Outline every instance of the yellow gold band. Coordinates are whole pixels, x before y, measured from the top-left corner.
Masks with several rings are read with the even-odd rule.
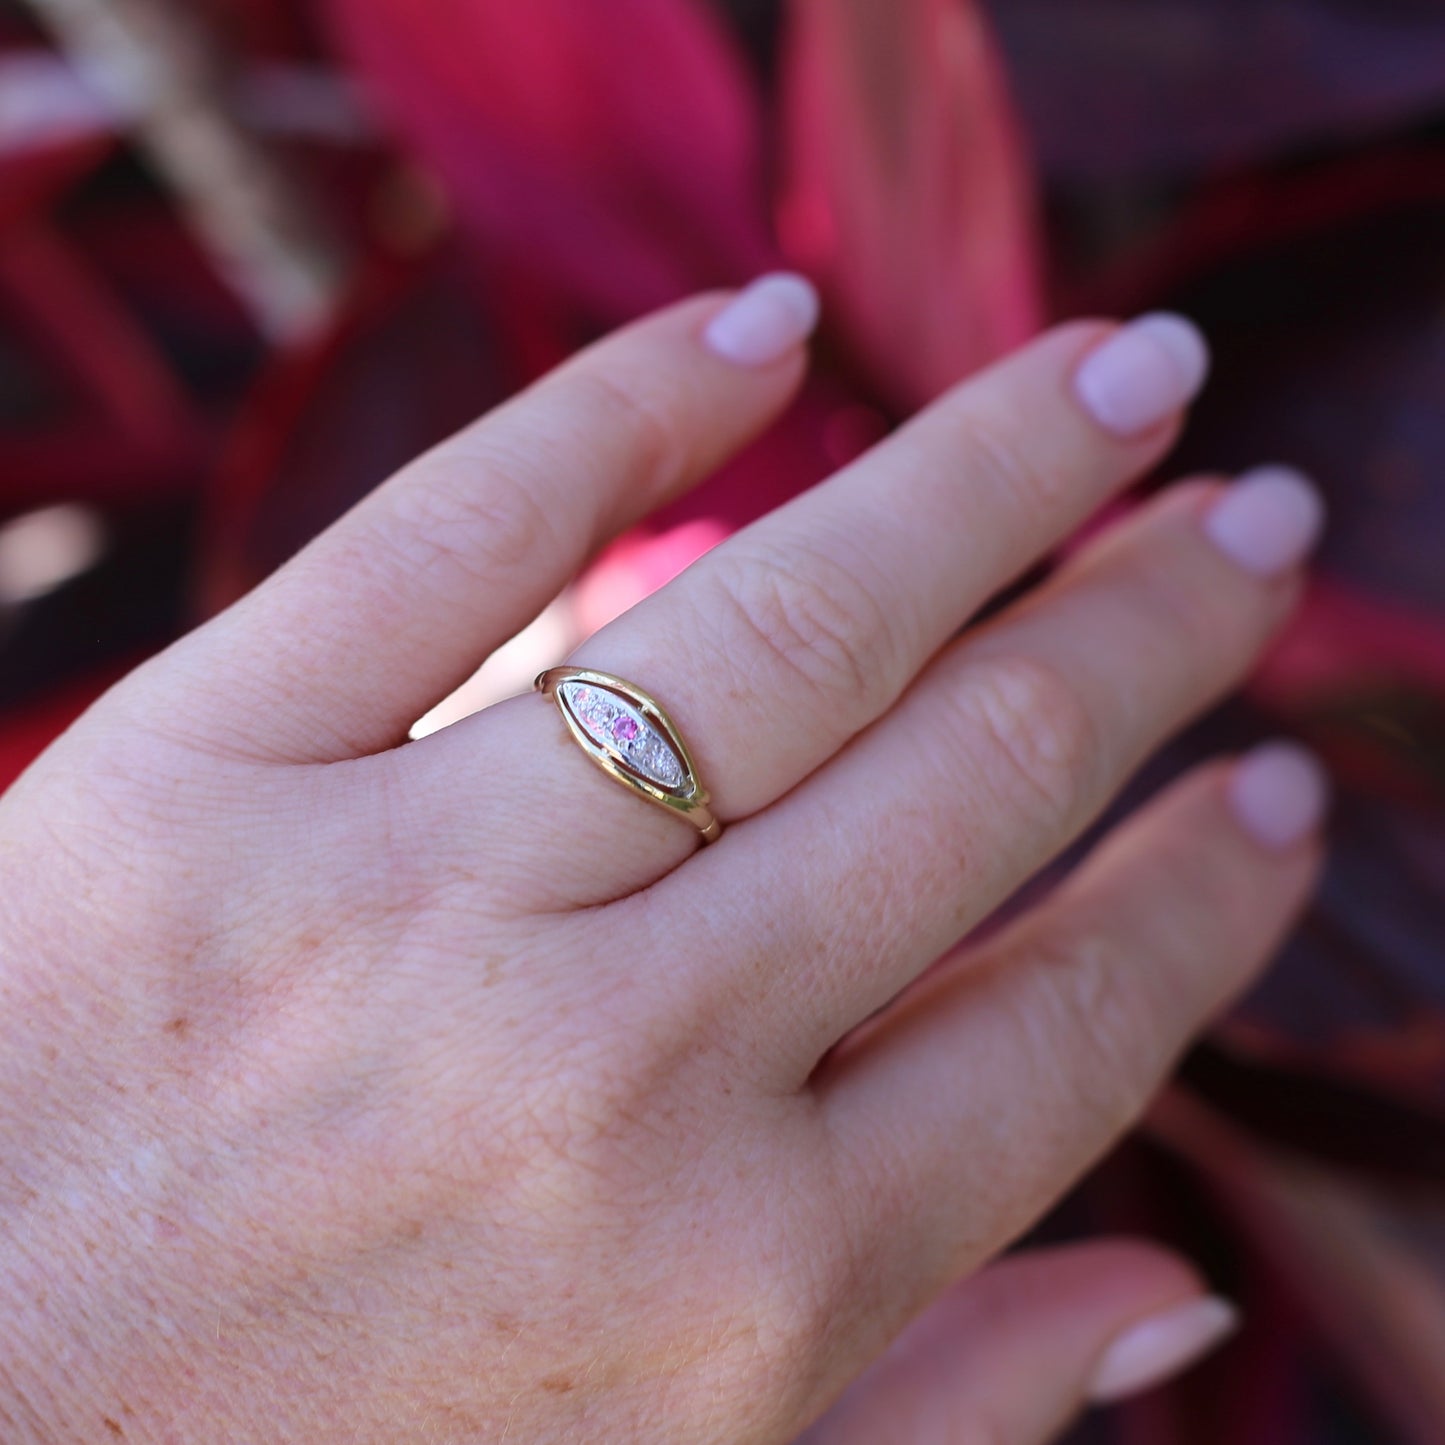
[[[685,818],[698,830],[705,844],[719,838],[723,827],[710,811],[708,794],[699,781],[695,764],[676,727],[658,702],[643,690],[616,676],[580,668],[558,667],[539,674],[534,685],[536,690],[554,699],[573,738],[597,766],[638,795]]]

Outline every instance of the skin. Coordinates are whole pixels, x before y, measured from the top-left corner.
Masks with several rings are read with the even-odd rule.
[[[6,1440],[845,1442],[887,1439],[1041,1443],[1080,1409],[1096,1361],[1122,1329],[1203,1291],[1188,1265],[1141,1242],[1116,1241],[990,1263],[1134,1121],[1189,1038],[1255,975],[1300,910],[1319,866],[1319,840],[1272,852],[1249,839],[1226,805],[1228,759],[1186,777],[1132,819],[1050,900],[980,945],[959,941],[1095,816],[1144,756],[1243,677],[1294,604],[1299,578],[1248,578],[1208,544],[1199,521],[1223,483],[1187,482],[1100,536],[1025,600],[958,637],[972,613],[1166,452],[1183,418],[1126,441],[1101,431],[1072,397],[1070,377],[1110,324],[1065,326],[958,389],[835,479],[746,530],[585,644],[572,661],[635,677],[665,702],[692,746],[728,832],[703,852],[688,827],[601,778],[539,695],[515,698],[405,747],[406,727],[538,611],[605,540],[712,470],[784,408],[806,367],[802,348],[762,368],[727,365],[698,340],[724,298],[707,295],[622,331],[393,479],[244,601],[130,676],[55,744],[0,804],[0,1434]]]

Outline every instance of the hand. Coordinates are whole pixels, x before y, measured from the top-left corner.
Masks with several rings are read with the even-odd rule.
[[[801,376],[812,299],[799,281],[773,278],[737,298],[701,297],[623,331],[404,471],[247,599],[125,680],[53,747],[0,804],[0,1309],[0,1433],[6,1441],[783,1441],[1044,1440],[1083,1404],[1153,1380],[1223,1331],[1228,1315],[1172,1255],[1125,1242],[987,1264],[1127,1129],[1191,1035],[1252,977],[1295,917],[1317,871],[1323,788],[1309,761],[1279,746],[1189,775],[1125,825],[1048,901],[970,948],[958,942],[1087,823],[1160,740],[1239,681],[1290,610],[1319,517],[1313,494],[1288,473],[1184,483],[1093,541],[1023,600],[957,638],[966,619],[1165,452],[1205,368],[1202,344],[1178,319],[1068,325],[958,388],[847,470],[733,538],[582,646],[576,661],[632,679],[663,700],[691,746],[727,831],[715,846],[594,769],[546,697],[522,695],[405,747],[406,727],[548,601],[600,543],[716,467],[784,407]]]

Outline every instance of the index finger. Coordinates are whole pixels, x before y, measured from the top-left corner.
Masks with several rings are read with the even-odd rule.
[[[409,726],[546,606],[601,544],[712,471],[766,426],[791,399],[806,368],[805,340],[817,317],[816,298],[803,278],[772,275],[731,297],[715,294],[694,298],[623,328],[414,462],[356,506],[256,591],[183,642],[141,675],[166,687],[202,674],[214,681],[202,695],[190,687],[184,711],[191,728],[234,753],[279,761],[324,762],[359,756],[402,742]]]

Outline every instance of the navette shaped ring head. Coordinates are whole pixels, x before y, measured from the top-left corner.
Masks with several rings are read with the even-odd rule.
[[[695,764],[674,723],[659,703],[643,690],[617,676],[581,668],[561,667],[542,672],[534,683],[536,690],[554,699],[571,734],[593,762],[614,779],[651,802],[684,817],[698,829],[705,843],[715,841],[723,829],[709,808],[710,797],[698,778]]]

